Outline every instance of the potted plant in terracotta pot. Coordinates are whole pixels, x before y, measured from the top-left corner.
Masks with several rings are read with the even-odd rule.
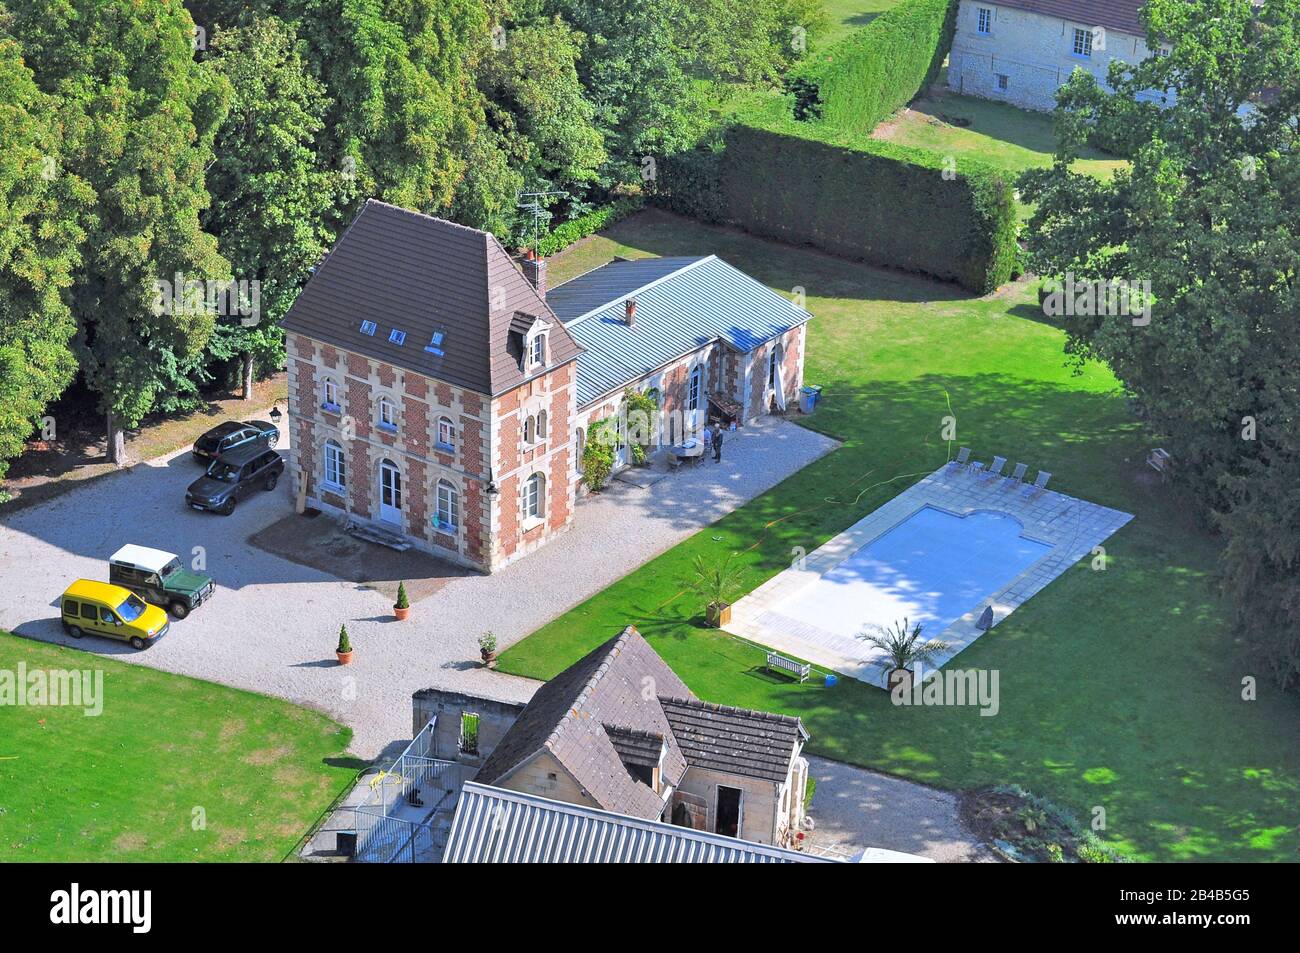
[[[407,593],[405,589],[404,582],[399,582],[396,600],[393,611],[397,620],[402,621],[406,619],[410,612],[410,605]]]
[[[741,567],[733,561],[732,553],[725,558],[711,562],[701,555],[696,557],[694,565],[694,576],[691,585],[704,599],[706,604],[706,617],[709,625],[719,628],[729,624],[731,616],[731,600],[740,588]]]
[[[341,665],[347,665],[351,664],[353,656],[353,651],[345,625],[341,625],[336,652],[338,660]]]
[[[478,641],[481,657],[485,667],[491,669],[495,668],[497,656],[497,640],[495,635],[490,630],[479,637]]]
[[[897,620],[889,627],[875,626],[873,631],[863,632],[857,637],[884,652],[886,657],[884,661],[888,669],[887,687],[891,692],[899,685],[903,691],[911,691],[914,676],[912,666],[929,662],[938,654],[949,648],[949,643],[936,639],[922,640],[923,625],[919,623],[913,626],[906,617],[900,624]]]

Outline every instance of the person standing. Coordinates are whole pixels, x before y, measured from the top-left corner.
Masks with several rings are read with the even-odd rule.
[[[720,463],[722,454],[723,436],[726,429],[719,423],[713,436],[712,444],[713,448],[713,454],[715,463]]]

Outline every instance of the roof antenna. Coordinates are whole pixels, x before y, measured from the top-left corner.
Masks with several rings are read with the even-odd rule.
[[[533,234],[532,241],[533,251],[535,255],[539,252],[540,232],[544,221],[549,221],[550,214],[545,207],[545,200],[557,197],[567,198],[571,195],[567,191],[551,190],[552,191],[522,192],[517,197],[517,207],[531,212],[533,220]]]

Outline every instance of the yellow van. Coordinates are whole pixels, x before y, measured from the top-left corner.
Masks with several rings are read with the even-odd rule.
[[[94,634],[127,641],[136,649],[142,649],[166,634],[170,626],[165,610],[148,604],[130,591],[120,586],[80,578],[66,590],[61,599],[61,621],[66,632],[74,638],[80,638],[85,634]]]

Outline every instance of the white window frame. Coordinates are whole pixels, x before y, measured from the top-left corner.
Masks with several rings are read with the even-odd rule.
[[[458,754],[473,757],[480,755],[480,747],[482,720],[478,713],[462,711],[458,726],[458,738],[457,742]],[[465,735],[464,730],[467,719],[474,719],[475,733],[474,739],[475,743],[473,750],[466,750],[465,745]]]
[[[1091,59],[1092,55],[1093,33],[1092,29],[1080,28],[1075,27],[1073,35],[1073,44],[1072,48],[1074,56],[1081,58]]]
[[[439,417],[437,427],[437,444],[440,449],[451,451],[455,451],[455,443],[456,435],[454,422],[448,417],[444,415]]]
[[[995,83],[996,89],[1000,92],[1006,92],[1009,88],[1009,74],[995,74]]]
[[[394,431],[398,430],[397,419],[397,407],[396,403],[386,396],[380,396],[377,402],[378,417],[377,424],[381,427]],[[388,408],[390,412],[386,416],[385,409]]]
[[[991,35],[992,15],[992,8],[979,7],[977,10],[977,32],[981,35]]]
[[[542,409],[536,413],[534,430],[536,443],[544,442],[547,438],[547,429],[548,423],[546,410]]]
[[[324,484],[329,487],[341,490],[346,487],[346,455],[341,444],[331,439],[324,444]]]
[[[325,376],[322,381],[322,407],[337,408],[340,406],[338,402],[338,384],[331,376]]]
[[[535,367],[544,366],[546,362],[546,332],[538,332],[528,341],[528,352],[527,363],[529,367]]]
[[[523,488],[523,516],[527,529],[545,519],[546,511],[545,497],[546,493],[546,479],[544,474],[539,471],[530,475],[525,482]]]
[[[697,364],[692,370],[688,380],[687,411],[693,413],[699,411],[704,388],[704,374],[703,365]]]
[[[435,528],[440,531],[454,534],[459,528],[459,491],[453,484],[446,480],[439,480],[436,486],[435,501]]]

